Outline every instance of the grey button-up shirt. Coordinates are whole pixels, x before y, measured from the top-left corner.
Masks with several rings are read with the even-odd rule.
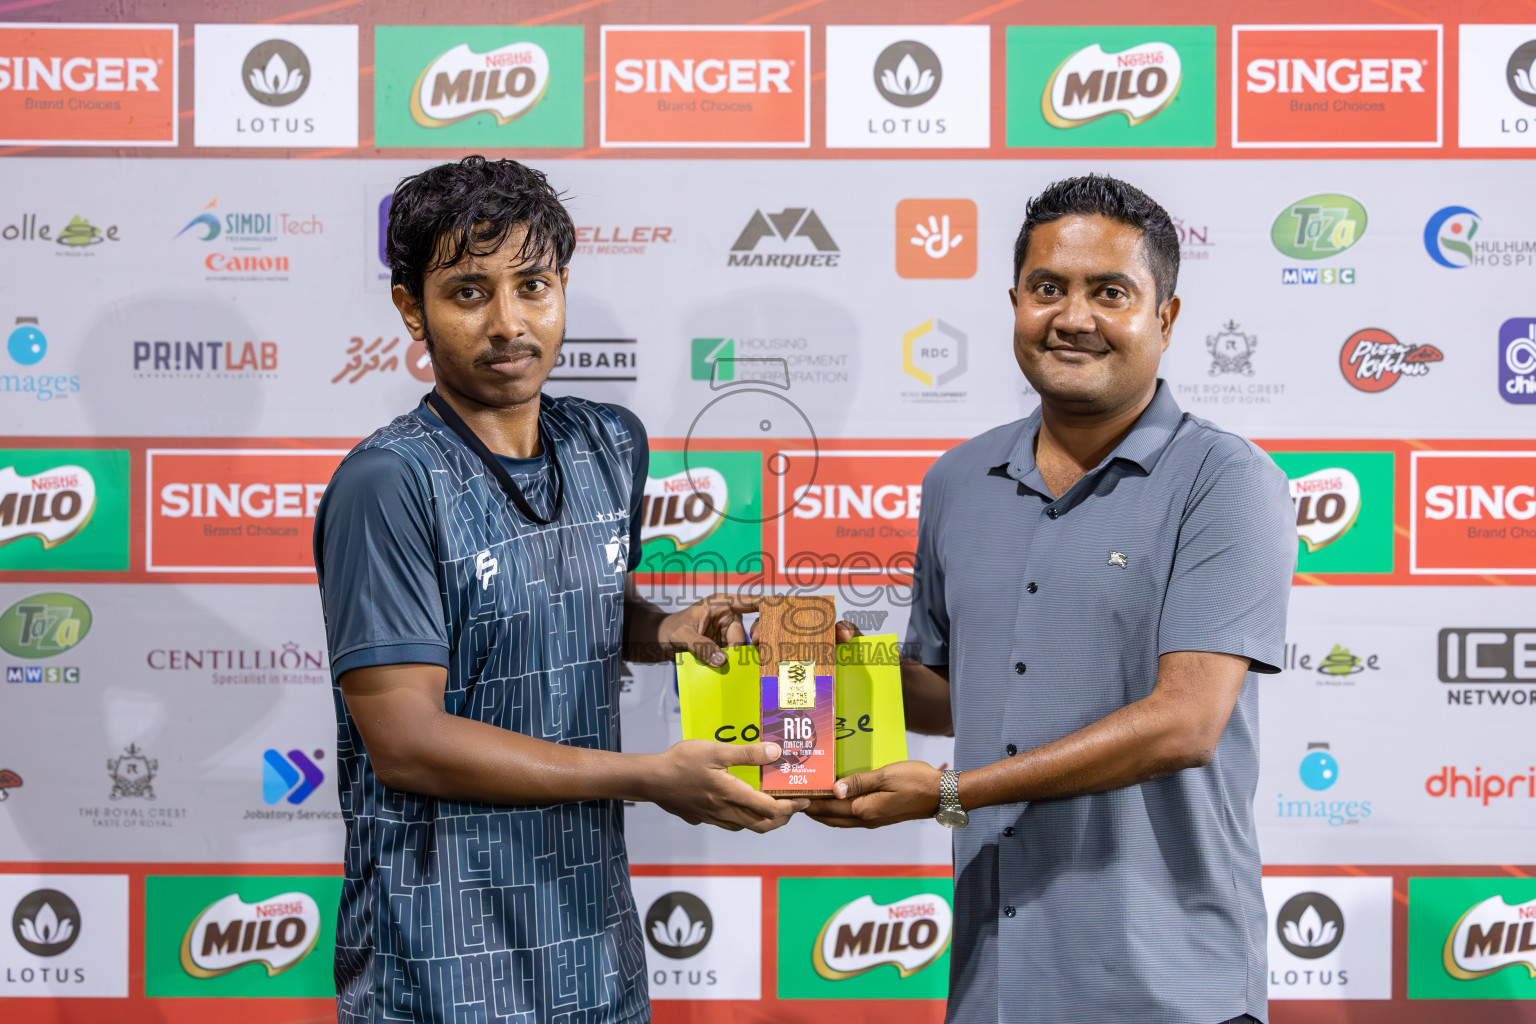
[[[1247,1013],[1267,1019],[1265,917],[1252,806],[1258,772],[1257,674],[1279,671],[1297,542],[1286,476],[1256,445],[1181,411],[1161,380],[1153,400],[1113,453],[1060,497],[1053,497],[1034,463],[1040,414],[990,431],[944,454],[925,475],[909,642],[924,663],[949,666],[958,769],[975,769],[1068,735],[1151,693],[1162,653],[1181,651],[1216,652],[1251,658],[1251,669],[1210,765],[1107,793],[980,808],[954,837],[955,923],[948,1022],[1211,1024]]]

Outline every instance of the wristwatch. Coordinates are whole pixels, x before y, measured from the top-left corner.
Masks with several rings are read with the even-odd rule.
[[[949,769],[941,772],[941,780],[939,804],[935,817],[937,822],[942,826],[953,829],[965,827],[968,822],[968,814],[960,804],[958,794],[958,770]]]

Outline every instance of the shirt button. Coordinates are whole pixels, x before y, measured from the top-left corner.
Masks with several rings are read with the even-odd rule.
[[[1027,669],[1026,664],[1021,661],[1015,663],[1014,669],[1015,673],[1021,675],[1026,673]]]
[[[1004,829],[1002,833],[1004,837],[1013,837],[1015,833],[1015,829],[1010,826]]]
[[[1026,588],[1028,593],[1033,594],[1037,592],[1038,586],[1036,582],[1032,581],[1028,583]]]
[[[1053,507],[1046,509],[1047,517],[1053,520],[1059,517],[1059,510]]]
[[[1017,745],[1010,743],[1005,748],[1006,754],[1009,756],[1014,756],[1017,752]]]
[[[1016,912],[1016,908],[1010,905],[1004,907],[1003,912],[1005,916],[1011,918],[1015,916]]]

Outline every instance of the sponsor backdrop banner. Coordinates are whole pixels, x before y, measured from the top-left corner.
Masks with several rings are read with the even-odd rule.
[[[400,326],[380,245],[396,181],[472,151],[532,162],[565,192],[576,226],[565,345],[547,390],[629,405],[652,436],[637,585],[667,608],[734,585],[825,594],[866,633],[905,633],[924,471],[956,442],[1028,414],[1038,401],[1011,358],[1011,251],[1028,197],[1055,178],[1094,170],[1128,178],[1166,205],[1180,234],[1182,307],[1161,374],[1185,411],[1257,440],[1291,479],[1299,558],[1282,673],[1259,680],[1263,750],[1254,804],[1265,868],[1271,1020],[1371,1024],[1528,1019],[1536,980],[1536,601],[1536,202],[1527,159],[1536,145],[1536,18],[1516,0],[1489,0],[1472,15],[1443,0],[1401,7],[1348,0],[1274,6],[1112,2],[1073,10],[995,3],[586,0],[468,1],[443,14],[398,0],[83,3],[0,4],[0,248],[0,1017],[9,1022],[299,1022],[327,1017],[342,847],[330,674],[309,546],[317,502],[342,455],[432,387],[431,358]],[[826,830],[804,819],[766,837],[692,828],[646,804],[625,815],[659,1021],[941,1021],[953,935],[949,835],[928,821],[870,834]],[[658,751],[683,736],[672,666],[626,666],[622,697],[626,750]],[[909,736],[912,757],[949,764],[951,740]]]

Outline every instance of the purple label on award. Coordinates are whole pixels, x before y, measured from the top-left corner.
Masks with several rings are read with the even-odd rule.
[[[835,712],[832,674],[814,675],[813,663],[782,663],[780,676],[762,676],[762,740],[779,744],[782,752],[779,760],[762,768],[762,790],[769,792],[830,791],[835,778]]]

